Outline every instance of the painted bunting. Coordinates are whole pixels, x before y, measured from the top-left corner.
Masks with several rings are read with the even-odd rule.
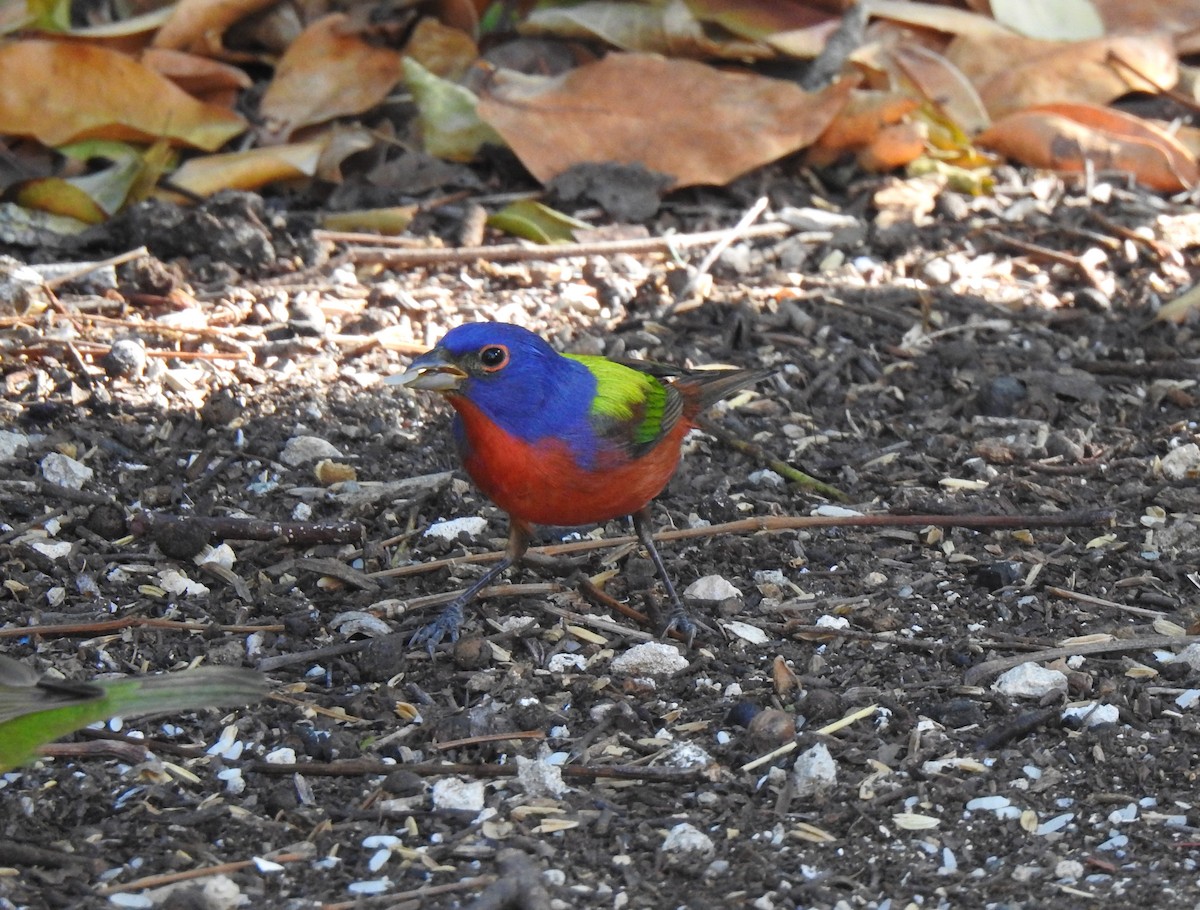
[[[173,673],[81,682],[40,677],[30,666],[0,654],[0,773],[34,759],[40,746],[93,723],[114,717],[222,706],[235,706],[259,701],[267,692],[265,677],[255,671],[229,667],[205,667]]]
[[[453,328],[436,347],[415,359],[405,374],[388,378],[389,383],[442,393],[457,412],[453,430],[462,463],[475,484],[511,518],[506,556],[446,607],[437,619],[414,634],[412,643],[433,649],[446,637],[456,640],[467,603],[526,553],[534,525],[577,526],[628,516],[651,558],[673,606],[667,625],[692,637],[695,631],[654,544],[648,503],[660,493],[676,470],[683,440],[697,415],[716,401],[769,375],[772,370],[729,370],[689,374],[667,381],[656,364],[622,364],[600,356],[561,354],[539,336],[523,328],[505,323],[472,323]]]

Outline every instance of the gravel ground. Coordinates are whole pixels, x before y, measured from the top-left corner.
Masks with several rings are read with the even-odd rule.
[[[1051,179],[1011,174],[993,198],[972,201],[928,181],[870,181],[834,199],[835,219],[778,174],[769,195],[787,234],[734,240],[701,298],[673,300],[687,270],[660,254],[388,266],[352,247],[333,251],[298,220],[271,214],[253,197],[224,197],[197,211],[185,250],[149,208],[125,220],[98,255],[147,241],[151,254],[33,298],[25,317],[3,316],[0,507],[0,650],[69,678],[178,669],[193,661],[261,667],[276,687],[257,707],[145,719],[84,732],[40,763],[0,776],[0,907],[239,907],[808,908],[1190,906],[1200,901],[1197,708],[1200,687],[1200,454],[1198,322],[1158,318],[1160,307],[1195,280],[1200,214],[1108,183],[1084,195]],[[478,606],[457,645],[430,656],[405,644],[441,603],[502,548],[507,522],[457,471],[444,404],[380,384],[454,324],[478,318],[521,322],[570,350],[673,362],[777,367],[773,380],[713,411],[714,432],[696,432],[654,515],[661,528],[696,531],[659,546],[681,589],[708,578],[696,615],[708,626],[690,649],[657,639],[661,589],[625,527],[543,531],[539,544],[582,543],[520,572]],[[735,191],[687,194],[662,213],[650,233],[732,226],[749,199]],[[784,478],[778,461],[802,468],[845,494],[839,503]],[[802,525],[795,518],[899,515],[891,525]]]

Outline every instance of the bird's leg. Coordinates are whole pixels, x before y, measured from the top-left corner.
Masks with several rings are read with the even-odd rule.
[[[650,510],[648,506],[632,514],[631,519],[636,533],[641,543],[648,551],[657,573],[666,590],[672,605],[664,631],[664,635],[672,631],[676,631],[687,637],[687,641],[689,648],[695,636],[697,628],[679,597],[654,543],[650,517]]]
[[[520,563],[532,539],[532,529],[528,524],[510,517],[509,539],[505,556],[445,607],[434,621],[418,629],[409,642],[410,647],[425,646],[431,655],[444,638],[448,636],[451,642],[458,640],[460,627],[464,619],[464,609],[477,595],[510,567]]]

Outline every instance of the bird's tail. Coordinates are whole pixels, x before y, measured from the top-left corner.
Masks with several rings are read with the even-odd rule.
[[[742,370],[700,371],[682,376],[673,381],[672,385],[681,392],[684,400],[684,417],[690,420],[720,400],[739,390],[750,386],[770,376],[776,371],[773,367],[764,369]]]

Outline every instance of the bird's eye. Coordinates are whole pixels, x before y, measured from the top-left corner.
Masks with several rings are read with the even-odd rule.
[[[481,364],[487,372],[495,372],[506,366],[509,361],[509,351],[504,345],[490,345],[480,349],[479,358]]]

